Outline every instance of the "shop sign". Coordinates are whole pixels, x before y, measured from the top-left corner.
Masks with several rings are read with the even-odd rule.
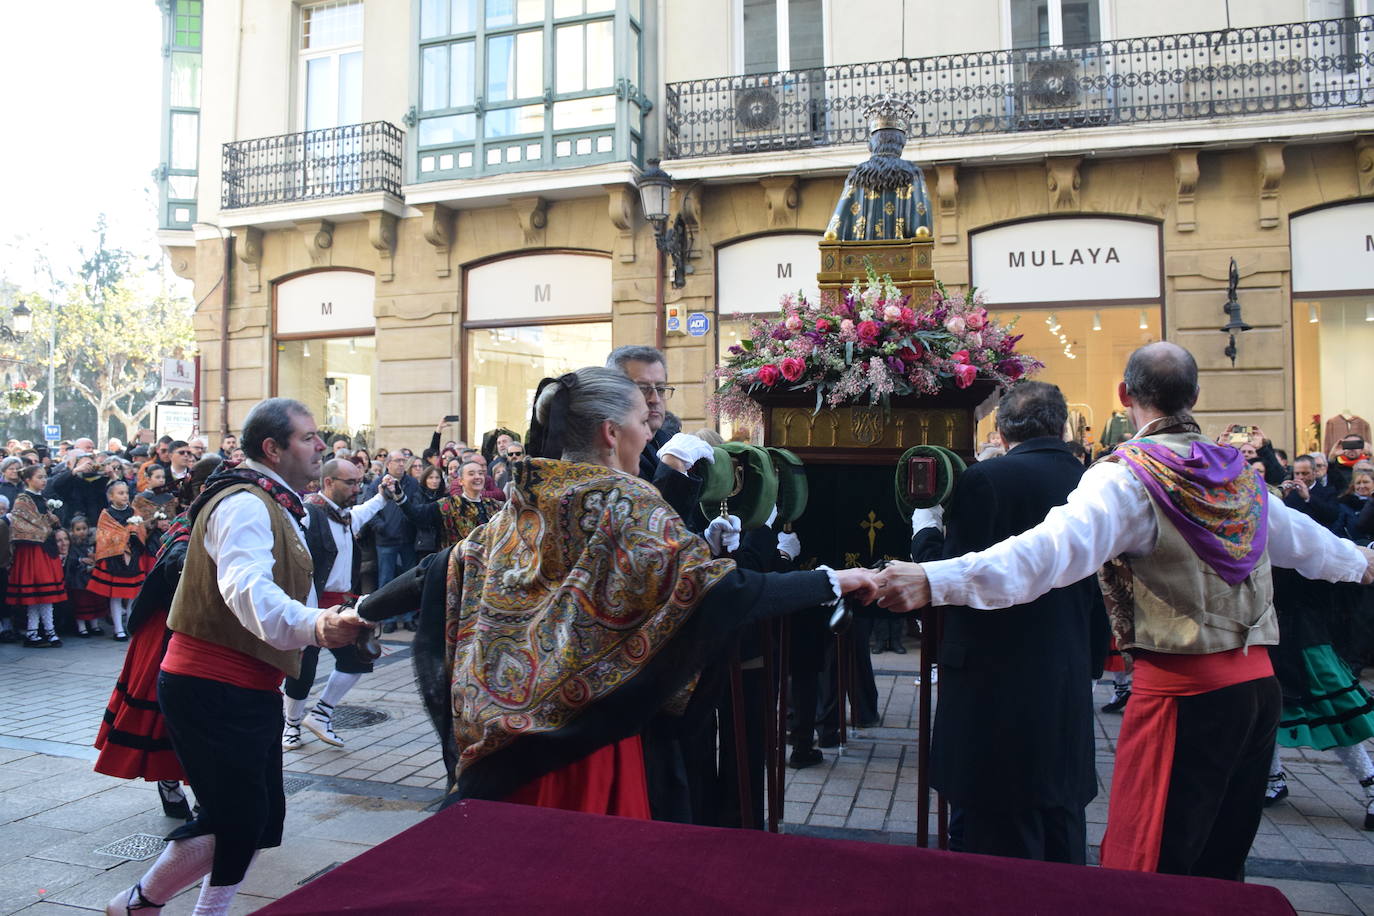
[[[698,312],[688,315],[687,326],[687,331],[690,336],[697,337],[703,337],[709,332],[710,326],[710,319],[706,314]]]
[[[473,322],[521,319],[539,320],[544,318],[609,314],[612,308],[611,259],[598,255],[561,253],[515,256],[487,263],[468,270],[466,276],[466,321]]]
[[[971,233],[971,272],[973,284],[985,293],[990,304],[1036,304],[1080,301],[1151,300],[1161,297],[1160,233],[1157,223],[1107,218],[1063,218],[1026,221]]]
[[[372,330],[375,326],[374,306],[375,284],[371,274],[347,270],[330,270],[308,273],[276,284],[276,334],[328,333],[352,330]]]
[[[777,312],[782,295],[802,292],[813,301],[819,301],[816,276],[819,265],[818,235],[809,233],[785,233],[758,237],[720,247],[717,252],[718,292],[718,314],[724,320],[733,315]]]
[[[1364,292],[1374,289],[1374,202],[1366,201],[1321,209],[1293,217],[1290,222],[1290,236],[1292,252],[1292,284],[1294,293],[1355,291]]]

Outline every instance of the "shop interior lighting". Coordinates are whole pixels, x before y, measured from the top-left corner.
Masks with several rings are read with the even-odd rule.
[[[302,356],[307,359],[311,357],[308,341],[303,344]]]
[[[1093,323],[1092,330],[1097,331],[1102,331],[1101,315],[1100,311],[1095,311],[1093,317]]]
[[[1139,329],[1144,330],[1148,330],[1147,312],[1141,309],[1139,319]]]
[[[1061,326],[1055,314],[1051,313],[1046,320],[1047,325],[1049,325],[1049,329],[1051,333],[1058,333],[1061,327]]]
[[[1316,304],[1312,302],[1309,306],[1309,314],[1308,323],[1319,323],[1319,317]]]
[[[1368,322],[1374,322],[1374,303],[1366,304],[1366,316],[1365,320]]]

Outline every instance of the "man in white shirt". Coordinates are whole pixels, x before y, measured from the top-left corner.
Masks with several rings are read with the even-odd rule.
[[[322,606],[342,605],[357,596],[360,552],[355,549],[355,536],[385,506],[385,495],[380,491],[361,505],[354,506],[362,481],[362,471],[349,460],[336,458],[323,463],[320,491],[306,499],[307,528],[306,537],[314,568],[312,578]],[[306,701],[314,681],[320,648],[312,646],[303,650],[300,675],[286,678],[283,686],[285,723],[282,735],[282,750],[295,750],[302,746],[302,725],[330,746],[343,747],[345,742],[332,727],[333,711],[362,676],[373,671],[372,660],[361,654],[355,644],[330,649],[336,664],[314,708],[306,715]]]
[[[1189,414],[1198,396],[1196,363],[1186,349],[1160,341],[1132,353],[1117,393],[1139,432],[1111,457],[1090,467],[1064,505],[1054,508],[1040,525],[979,552],[928,564],[893,563],[879,575],[879,604],[904,612],[932,604],[997,609],[1025,603],[1102,569],[1101,577],[1118,644],[1135,659],[1135,685],[1121,728],[1102,862],[1104,866],[1239,879],[1258,824],[1281,699],[1265,646],[1278,643],[1269,563],[1293,568],[1309,579],[1374,582],[1374,552],[1337,538],[1307,517],[1268,497],[1262,481],[1234,449],[1206,441]]]
[[[161,666],[158,695],[173,747],[200,804],[197,818],[170,834],[166,850],[138,884],[111,900],[105,912],[123,914],[162,907],[170,898],[208,874],[196,906],[197,914],[225,914],[258,849],[280,846],[285,813],[280,741],[282,714],[277,688],[283,674],[298,674],[300,650],[309,645],[337,647],[352,643],[365,624],[332,608],[318,608],[302,522],[306,515],[298,495],[319,472],[323,445],[307,407],[289,399],[275,398],[259,403],[247,416],[243,433],[247,462],[215,473],[190,511],[192,528],[184,569],[167,621],[172,633]]]

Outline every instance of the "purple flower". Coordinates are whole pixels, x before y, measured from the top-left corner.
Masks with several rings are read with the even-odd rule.
[[[904,362],[899,358],[895,356],[890,356],[886,358],[886,365],[895,373],[899,375],[903,374],[906,369]]]
[[[770,337],[775,340],[784,341],[790,339],[792,335],[785,325],[779,324],[770,332]]]
[[[728,352],[733,355],[738,355],[743,353],[744,351],[742,347],[738,345],[733,345],[728,348]]]

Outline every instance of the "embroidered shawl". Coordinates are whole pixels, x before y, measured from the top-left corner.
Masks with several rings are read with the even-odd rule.
[[[11,539],[16,542],[23,542],[45,544],[56,526],[52,518],[48,513],[47,499],[24,490],[16,496],[9,516],[11,528]]]
[[[713,559],[705,542],[691,532],[651,485],[603,466],[546,459],[529,459],[515,464],[510,498],[487,524],[476,529],[449,554],[446,612],[446,660],[458,760],[456,777],[469,765],[521,738],[555,732],[573,722],[583,711],[628,685],[680,630],[707,593],[735,568],[733,561]]]
[[[1199,555],[1230,586],[1243,581],[1263,556],[1267,541],[1267,492],[1260,475],[1253,471],[1238,450],[1198,438],[1187,443],[1184,455],[1153,435],[1124,442],[1111,457],[1124,462],[1149,493],[1153,501]]]
[[[473,530],[486,523],[500,511],[502,504],[497,500],[483,496],[477,501],[465,500],[461,494],[445,498],[439,502],[438,512],[443,523],[440,541],[437,548],[442,549],[465,539]]]
[[[122,509],[108,508],[101,512],[97,525],[94,558],[97,562],[108,558],[122,556],[130,552],[130,540],[136,536],[142,543],[147,540],[147,530],[145,525],[138,525],[131,529],[126,522],[135,515],[133,508],[127,506]]]

